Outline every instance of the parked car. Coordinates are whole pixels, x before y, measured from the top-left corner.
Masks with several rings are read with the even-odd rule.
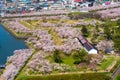
[[[29,9],[30,11],[34,11],[35,9],[35,8],[31,6]]]
[[[11,6],[7,8],[6,13],[16,13],[17,10],[16,9],[14,6]]]

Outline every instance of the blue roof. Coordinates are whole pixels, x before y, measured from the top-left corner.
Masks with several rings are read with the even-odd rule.
[[[104,51],[107,53],[112,53],[110,52],[115,50],[112,48],[108,48]]]
[[[16,10],[16,8],[12,7],[14,8],[9,7],[8,9],[7,7],[7,10],[12,11],[12,10]]]
[[[44,7],[48,7],[49,6],[48,3],[43,3],[42,7],[43,6]]]

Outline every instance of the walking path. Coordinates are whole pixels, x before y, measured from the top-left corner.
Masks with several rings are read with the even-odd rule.
[[[114,80],[116,77],[120,72],[120,64],[114,71],[111,76],[112,79]]]
[[[46,74],[49,75],[58,75],[71,74],[78,74],[91,73],[104,73],[108,71],[100,70],[99,71],[95,72],[97,71],[86,71],[74,72],[68,72],[58,73]],[[34,75],[29,75],[28,73],[28,76],[44,76],[42,74]]]

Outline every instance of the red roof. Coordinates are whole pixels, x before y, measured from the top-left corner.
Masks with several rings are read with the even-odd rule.
[[[74,0],[74,2],[83,2],[83,0]]]
[[[112,4],[110,3],[112,2],[108,1],[104,3],[107,5]]]

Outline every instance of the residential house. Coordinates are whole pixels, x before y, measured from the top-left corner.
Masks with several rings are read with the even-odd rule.
[[[114,48],[106,48],[105,52],[108,54],[114,54]]]

